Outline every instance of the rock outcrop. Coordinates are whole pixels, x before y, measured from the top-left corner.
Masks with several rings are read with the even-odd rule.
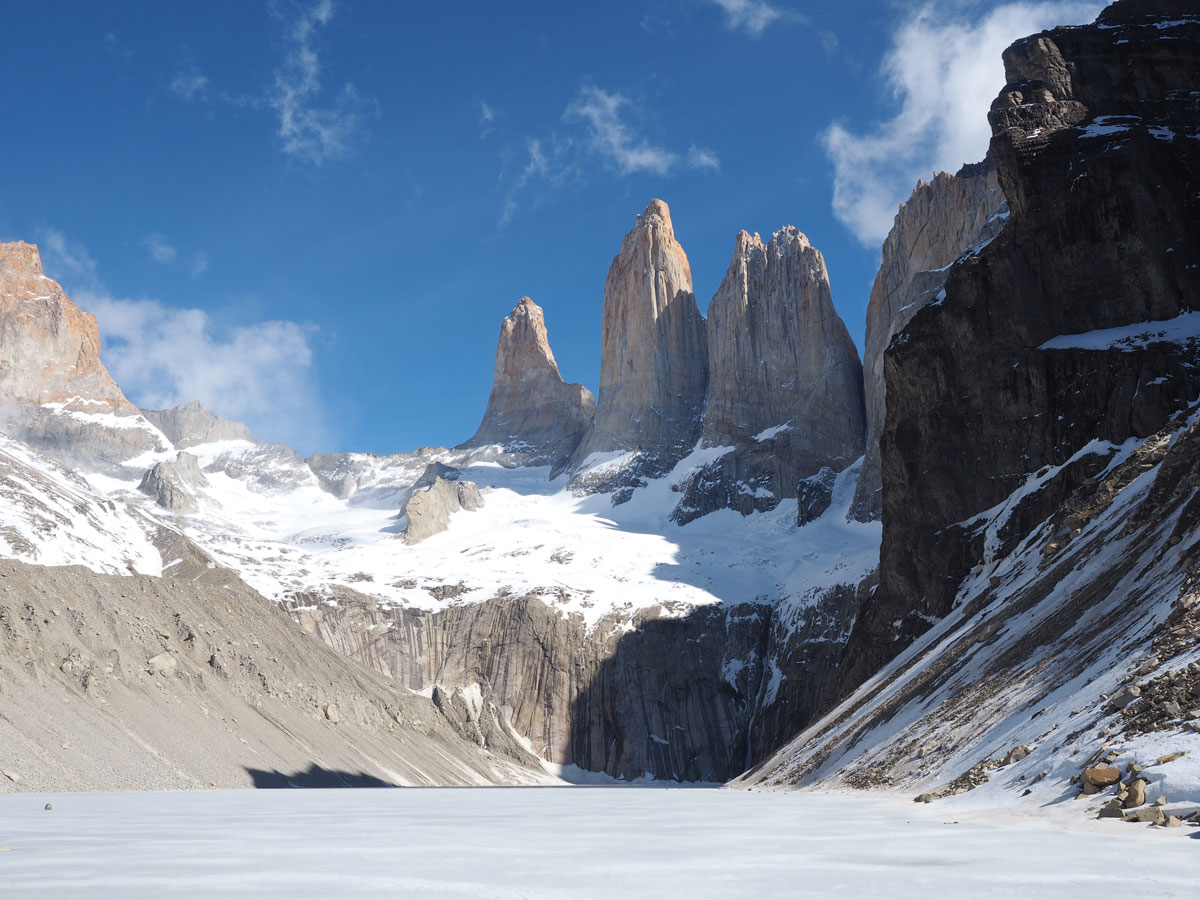
[[[127,458],[150,449],[164,449],[159,433],[138,415],[138,411],[125,397],[100,360],[100,339],[95,317],[80,310],[56,282],[44,275],[37,246],[23,242],[0,243],[0,429],[69,463],[89,467],[112,465],[114,460]]]
[[[438,473],[426,485],[419,482],[400,511],[400,516],[408,519],[404,532],[404,540],[410,544],[415,544],[447,529],[452,515],[460,510],[473,511],[482,507],[484,500],[476,484],[468,481],[451,480]]]
[[[595,398],[584,385],[566,383],[562,378],[549,344],[543,310],[528,297],[523,297],[502,324],[496,352],[493,384],[483,419],[475,435],[461,445],[460,450],[497,444],[509,453],[516,454],[523,464],[561,466],[578,446],[595,413]]]
[[[194,401],[185,405],[163,410],[142,410],[142,415],[166,435],[176,448],[181,450],[207,443],[222,441],[243,441],[258,443],[246,425],[225,419],[206,410],[201,403]]]
[[[781,228],[765,246],[758,234],[738,233],[729,269],[710,306],[708,317],[709,390],[703,424],[703,444],[710,447],[732,447],[732,451],[694,473],[683,488],[684,495],[673,516],[682,524],[721,507],[746,512],[774,508],[782,499],[796,497],[800,482],[826,468],[839,472],[862,454],[864,437],[862,369],[855,345],[833,306],[824,258],[796,228]]]
[[[1007,219],[1007,208],[999,184],[994,160],[989,155],[982,163],[964,166],[954,175],[938,171],[928,183],[920,181],[907,202],[901,206],[883,246],[881,263],[871,293],[867,313],[864,355],[865,395],[867,415],[866,453],[851,514],[860,521],[878,520],[882,507],[879,444],[884,424],[885,392],[883,361],[885,348],[922,307],[936,300],[954,263],[998,234]]]
[[[675,238],[667,203],[653,199],[625,239],[607,274],[602,329],[601,381],[595,417],[572,459],[573,487],[584,490],[614,490],[639,484],[644,477],[662,475],[693,448],[700,435],[708,378],[708,365],[705,322],[696,305],[687,255]],[[624,452],[630,454],[622,465],[589,475],[588,463]],[[613,496],[617,503],[628,494],[620,492]]]
[[[1017,42],[1003,54],[1008,83],[990,112],[993,154],[1012,218],[991,244],[950,271],[943,302],[922,308],[885,352],[886,416],[881,445],[883,536],[879,589],[858,615],[842,672],[850,685],[869,675],[951,609],[964,575],[987,572],[1068,497],[1103,472],[1125,440],[1152,435],[1200,394],[1200,277],[1200,211],[1194,186],[1200,183],[1200,113],[1195,101],[1200,25],[1185,2],[1126,0],[1107,7],[1094,26],[1055,29]]]
[[[207,481],[200,469],[198,457],[180,450],[175,460],[159,462],[146,471],[138,487],[141,492],[153,497],[158,505],[170,511],[185,514],[197,511],[196,489],[207,485]]]

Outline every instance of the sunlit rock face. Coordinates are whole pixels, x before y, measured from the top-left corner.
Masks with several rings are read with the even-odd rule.
[[[788,225],[764,244],[758,234],[738,233],[730,266],[708,310],[709,391],[701,435],[707,447],[729,447],[733,450],[690,476],[674,518],[683,523],[723,507],[747,513],[775,508],[783,498],[795,498],[800,484],[825,468],[839,472],[862,454],[864,435],[862,368],[854,343],[833,305],[825,262],[820,252],[795,228]]]
[[[652,200],[624,239],[607,275],[602,326],[601,382],[595,417],[572,461],[574,487],[584,490],[613,490],[638,484],[643,477],[662,474],[693,448],[700,435],[708,377],[708,360],[705,322],[696,305],[689,262],[675,236],[668,206],[662,200]],[[598,478],[590,478],[585,467],[591,456],[625,451],[636,455],[629,463]]]
[[[568,384],[562,378],[549,342],[543,310],[528,297],[523,297],[502,324],[496,352],[493,383],[484,417],[475,435],[461,446],[465,449],[497,444],[508,453],[519,454],[524,463],[556,465],[563,463],[578,446],[595,412],[595,399],[587,388],[579,384]]]

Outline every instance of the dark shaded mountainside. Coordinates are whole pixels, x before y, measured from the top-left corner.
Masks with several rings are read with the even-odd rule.
[[[888,414],[881,439],[883,535],[878,584],[861,605],[837,678],[826,685],[828,713],[746,779],[752,783],[782,785],[838,782],[862,787],[945,783],[927,799],[973,788],[1005,769],[1003,790],[1022,789],[1044,803],[1077,793],[1066,782],[1086,765],[1139,763],[1168,799],[1195,801],[1194,764],[1177,756],[1200,749],[1200,601],[1194,583],[1200,571],[1200,423],[1195,406],[1200,385],[1200,18],[1188,4],[1126,0],[1109,6],[1092,26],[1055,29],[1017,42],[1004,53],[1007,85],[990,110],[993,155],[1012,216],[994,240],[952,269],[937,302],[920,310],[884,354]],[[1147,787],[1138,798],[1118,796],[1104,814],[1151,817],[1124,811],[1160,793]]]
[[[540,777],[534,758],[625,778],[727,781],[784,786],[827,780],[858,786],[936,784],[1021,745],[1044,790],[1063,788],[1069,754],[1097,742],[1093,728],[1194,739],[1200,663],[1191,580],[1200,567],[1194,404],[1200,391],[1200,18],[1180,3],[1121,0],[1092,25],[1057,29],[1019,41],[1004,54],[1008,84],[989,113],[994,135],[987,160],[920,184],[898,212],[871,296],[863,363],[833,305],[824,258],[796,228],[736,236],[728,271],[704,319],[666,203],[652,200],[623,241],[606,278],[599,396],[561,378],[540,307],[524,297],[501,325],[489,404],[476,435],[459,447],[393,455],[335,454],[304,459],[198,407],[137,411],[100,365],[97,327],[46,277],[31,245],[0,245],[0,411],[8,438],[0,439],[0,538],[14,559],[96,569],[13,566],[0,602],[0,735],[34,777],[0,786],[99,785],[104,775],[34,711],[61,694],[85,727],[124,733],[123,766],[154,757],[153,786],[361,778],[395,783],[476,782]],[[631,570],[591,588],[589,566],[631,567],[630,559],[581,561],[587,546],[557,546],[546,510],[569,505],[581,517],[677,550],[643,582]],[[378,509],[384,567],[373,570],[356,534],[287,521],[292,542],[233,534],[221,505],[232,497],[265,520],[292,497],[331,516]],[[180,762],[168,736],[177,721],[216,709],[227,728],[214,770]],[[1147,687],[1116,724],[1104,697],[1126,681]],[[129,484],[107,494],[37,452],[84,473]],[[500,502],[512,503],[514,522],[496,519]],[[506,500],[488,479],[519,485]]]
[[[1153,435],[1197,397],[1195,329],[1185,315],[1200,303],[1200,153],[1196,63],[1200,26],[1179,3],[1122,2],[1109,7],[1094,26],[1058,29],[1017,42],[1004,55],[1008,84],[988,114],[994,133],[991,149],[1010,210],[1009,223],[989,245],[951,270],[942,299],[920,310],[886,352],[887,416],[881,439],[884,526],[879,588],[857,620],[841,691],[863,679],[950,609],[965,575],[1012,552],[1029,531],[1109,466],[1112,452],[1081,452],[1094,441],[1113,445]],[[978,517],[1009,498],[1046,466],[1057,472],[1014,504],[992,545],[978,526]],[[1160,321],[1171,333],[1156,341]]]

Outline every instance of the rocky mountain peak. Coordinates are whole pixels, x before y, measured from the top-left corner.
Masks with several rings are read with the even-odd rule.
[[[44,275],[37,246],[21,241],[0,244],[0,394],[8,404],[61,404],[61,408],[77,408],[92,412],[135,412],[100,361],[100,340],[95,318],[79,310],[56,282]]]
[[[703,431],[706,444],[721,445],[747,439],[778,425],[806,434],[816,455],[851,461],[861,452],[863,425],[861,390],[861,366],[851,336],[833,307],[824,257],[796,227],[784,226],[765,245],[757,233],[739,232],[728,271],[710,306],[708,323],[710,387]]]
[[[37,279],[44,279],[40,253],[36,245],[21,241],[9,243],[0,243],[0,283],[24,286]]]
[[[653,199],[624,238],[606,278],[602,333],[601,383],[596,415],[572,462],[580,467],[593,452],[634,451],[637,463],[621,472],[617,480],[635,484],[642,474],[665,471],[694,446],[699,435],[708,377],[705,322],[696,305],[689,262],[675,235],[667,203]],[[608,477],[605,485],[577,483],[578,487],[605,489],[613,479]]]
[[[502,323],[495,358],[493,385],[483,419],[475,435],[461,446],[466,448],[498,444],[508,451],[526,454],[529,463],[561,464],[577,446],[593,415],[596,399],[583,385],[564,383],[549,343],[543,310],[530,297],[523,297]]]
[[[745,512],[775,508],[782,499],[796,497],[800,483],[826,469],[831,473],[842,470],[862,454],[864,434],[862,368],[855,345],[833,305],[824,258],[797,228],[785,225],[765,245],[759,235],[739,231],[727,273],[709,307],[708,330],[709,391],[703,422],[703,442],[710,447],[730,447],[734,450],[695,473],[683,490],[684,498],[672,515],[682,523],[718,508],[729,507]]]
[[[649,202],[644,212],[637,217],[638,225],[656,225],[664,229],[673,236],[673,226],[668,204],[661,199],[653,198]]]

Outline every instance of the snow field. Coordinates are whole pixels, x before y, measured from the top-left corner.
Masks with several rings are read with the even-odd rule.
[[[338,790],[121,794],[15,795],[0,799],[0,838],[12,851],[0,854],[0,880],[6,900],[188,898],[350,898],[426,896],[453,898],[701,898],[956,897],[1087,898],[1133,896],[1194,898],[1200,859],[1187,829],[1151,829],[1111,823],[1024,819],[1000,812],[938,810],[893,797],[649,788],[499,788]]]

